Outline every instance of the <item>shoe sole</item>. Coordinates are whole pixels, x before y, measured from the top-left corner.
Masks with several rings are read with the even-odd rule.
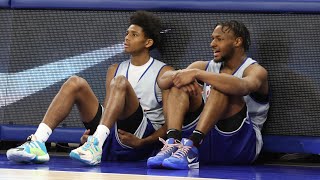
[[[50,159],[48,154],[42,155],[43,156],[39,156],[32,154],[28,153],[24,151],[9,150],[6,154],[8,160],[20,163],[31,163],[29,162],[38,163],[44,163],[48,161]]]
[[[181,167],[176,166],[176,164],[171,163],[167,161],[165,162],[161,165],[165,168],[170,169],[177,169],[181,170],[188,169],[199,169],[199,162],[194,163],[190,164],[189,164],[186,166],[179,166]]]
[[[32,162],[33,159],[35,159],[36,155],[31,154],[27,153],[24,151],[20,151],[8,150],[6,154],[8,160],[20,163],[27,163]]]
[[[160,164],[154,164],[156,163],[152,164],[154,163],[148,163],[147,161],[147,167],[150,169],[162,169],[163,167],[162,168],[162,163]]]
[[[25,152],[26,151],[9,150],[8,150],[6,154],[8,160],[20,163],[31,163],[29,162],[38,163],[44,163],[48,161],[50,159],[48,154],[47,154],[40,156],[39,156]]]
[[[87,165],[94,166],[100,164],[100,162],[91,163],[91,162],[81,159],[79,155],[78,154],[71,151],[69,155],[71,159],[78,161]]]

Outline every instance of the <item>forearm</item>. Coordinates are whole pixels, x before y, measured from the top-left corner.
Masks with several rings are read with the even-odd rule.
[[[167,127],[165,123],[164,125],[152,134],[151,135],[147,137],[142,139],[143,141],[143,145],[150,144],[151,144],[158,141],[159,137],[163,137],[161,138],[165,137],[167,129]]]
[[[249,94],[249,89],[246,85],[246,82],[242,79],[231,75],[225,74],[219,74],[205,71],[201,70],[194,70],[196,71],[195,76],[196,79],[204,82],[211,85],[212,87],[213,88],[220,92],[225,93],[223,94],[234,95],[243,96]]]

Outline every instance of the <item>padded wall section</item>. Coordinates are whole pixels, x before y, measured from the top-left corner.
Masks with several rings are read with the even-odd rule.
[[[1,21],[0,30],[0,104],[5,105],[6,101],[7,80],[8,68],[9,63],[10,59],[10,53],[11,35],[12,11],[0,9],[0,23]],[[4,124],[4,108],[0,108],[0,124]]]
[[[295,0],[267,0],[269,1],[261,0],[234,0],[230,1],[220,0],[150,0],[94,0],[89,1],[85,0],[67,0],[69,1],[61,0],[12,0],[12,8],[46,8],[63,9],[61,8],[70,9],[92,9],[99,10],[97,9],[114,10],[142,10],[140,9],[149,10],[185,10],[200,11],[198,10],[222,11],[263,12],[277,12],[275,13],[284,12],[320,12],[320,1],[318,0],[299,1]]]
[[[10,6],[10,0],[0,0],[0,8],[9,8]]]
[[[92,87],[101,103],[105,94],[105,73],[109,65],[129,58],[121,52],[121,47],[128,24],[128,19],[132,12],[124,11],[94,11],[50,10],[5,10],[1,12],[6,16],[12,15],[12,25],[1,31],[12,32],[10,44],[10,55],[8,71],[8,87],[6,91],[6,100],[1,104],[0,111],[5,113],[2,120],[5,124],[36,125],[41,121],[52,99],[63,83],[72,73],[85,78]],[[320,44],[319,25],[320,15],[290,14],[261,14],[239,13],[169,12],[155,12],[163,21],[163,28],[166,32],[163,36],[163,45],[160,50],[161,56],[156,50],[152,55],[177,68],[183,68],[193,61],[201,59],[208,60],[212,58],[212,52],[209,45],[211,40],[210,36],[214,26],[218,21],[234,19],[244,22],[251,32],[252,44],[249,55],[260,62],[269,72],[270,85],[273,93],[269,118],[264,133],[267,134],[320,136],[320,126],[318,122],[320,115],[320,74],[319,70]],[[72,112],[61,126],[74,127],[82,127],[76,108]],[[11,36],[6,36],[1,33],[0,39],[7,39]],[[7,45],[2,43],[0,49],[6,49]]]

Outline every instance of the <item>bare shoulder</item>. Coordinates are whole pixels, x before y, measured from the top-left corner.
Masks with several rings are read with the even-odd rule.
[[[170,71],[174,71],[175,70],[172,66],[166,65],[164,66],[163,67],[160,71],[159,74],[158,78],[159,77],[160,77],[166,72]]]
[[[244,76],[253,75],[258,76],[264,79],[267,78],[268,74],[267,70],[264,67],[257,63],[256,63],[254,64],[253,64],[247,67],[244,73]]]
[[[209,62],[210,61],[203,61],[199,60],[201,61],[196,61],[191,64],[186,68],[189,69],[198,69],[205,70],[206,67]]]
[[[107,71],[109,72],[107,73],[115,73],[116,69],[117,69],[119,64],[113,64],[109,66]]]

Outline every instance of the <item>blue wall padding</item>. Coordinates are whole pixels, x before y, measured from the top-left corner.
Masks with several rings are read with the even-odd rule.
[[[37,127],[33,126],[21,126],[5,125],[1,125],[0,128],[0,136],[1,140],[14,141],[25,141],[27,137],[36,132]],[[48,140],[48,142],[56,142],[75,143],[79,143],[81,137],[85,130],[84,128],[56,128]]]
[[[10,7],[10,0],[0,0],[0,8],[6,8]]]
[[[168,10],[188,10],[199,11],[203,10],[212,11],[231,11],[254,12],[273,12],[277,13],[294,12],[309,12],[313,13],[320,12],[320,0],[314,0],[301,1],[295,0],[267,0],[269,1],[261,0],[233,0],[229,1],[225,0],[158,0],[92,0],[86,0],[11,0],[11,8],[42,8],[51,9],[49,8],[58,9],[95,9],[118,10],[159,10],[163,11]]]

